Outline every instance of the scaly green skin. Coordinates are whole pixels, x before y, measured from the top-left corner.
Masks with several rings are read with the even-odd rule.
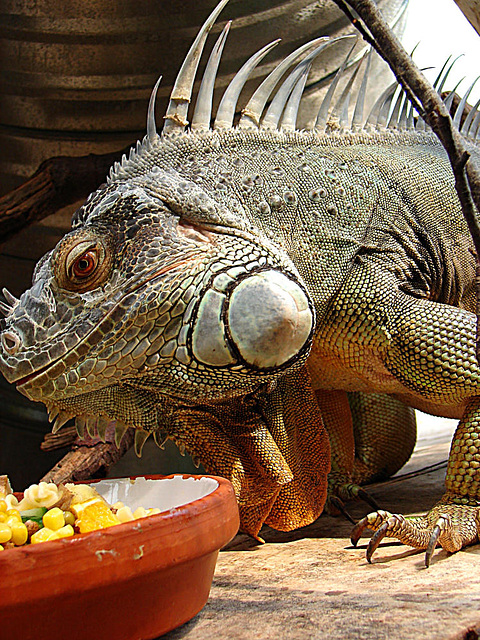
[[[465,519],[462,498],[476,505],[480,456],[477,430],[479,371],[475,357],[474,250],[454,192],[453,179],[443,150],[432,135],[391,131],[323,134],[233,130],[189,134],[148,141],[113,173],[109,186],[93,195],[74,218],[74,229],[38,267],[33,286],[7,316],[0,369],[25,395],[67,415],[105,415],[147,432],[161,429],[202,461],[207,470],[231,478],[239,499],[243,528],[256,536],[263,522],[284,530],[305,525],[321,513],[326,498],[329,446],[322,424],[323,417],[332,448],[332,485],[349,496],[349,485],[390,475],[409,458],[414,442],[414,426],[409,409],[403,409],[404,424],[397,424],[399,402],[440,415],[461,417],[450,457],[446,498],[420,524],[393,526],[385,533],[425,549],[439,514],[449,513],[438,541],[450,551],[477,540],[477,508]],[[101,246],[93,249],[98,263],[92,274],[74,283],[71,265],[101,238]],[[384,418],[378,423],[368,405],[366,412],[355,410],[357,396],[351,396],[354,422],[345,392],[387,394],[369,402]],[[265,299],[276,322],[273,330],[261,313]],[[256,295],[259,274],[267,280],[265,298]],[[377,527],[378,513],[361,526]]]

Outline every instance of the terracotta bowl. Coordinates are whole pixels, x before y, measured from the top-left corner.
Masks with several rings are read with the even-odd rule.
[[[98,491],[111,503],[121,500],[134,509],[138,506],[162,508],[162,513],[102,530],[65,539],[0,551],[0,637],[17,640],[148,640],[159,636],[191,619],[206,603],[219,550],[235,535],[239,524],[238,510],[231,484],[226,479],[210,476],[175,475],[166,477],[154,476],[99,481],[94,483]]]

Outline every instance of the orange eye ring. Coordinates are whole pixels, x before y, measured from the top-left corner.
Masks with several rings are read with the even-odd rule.
[[[98,264],[98,253],[95,249],[91,249],[75,259],[71,266],[71,271],[74,277],[81,279],[86,278],[92,275],[96,268]]]
[[[100,286],[109,278],[113,264],[113,253],[111,239],[106,235],[95,234],[88,230],[78,230],[61,240],[52,257],[52,263],[54,275],[59,287],[69,291],[81,293],[92,290]]]

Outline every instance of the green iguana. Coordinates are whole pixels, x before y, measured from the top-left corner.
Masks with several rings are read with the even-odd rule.
[[[256,536],[264,522],[283,531],[306,525],[321,514],[329,490],[343,498],[359,494],[358,484],[393,474],[409,458],[416,438],[412,406],[434,414],[460,418],[449,460],[444,498],[423,518],[409,520],[381,511],[369,515],[356,527],[355,540],[366,526],[378,530],[369,554],[385,534],[427,550],[427,562],[437,542],[451,552],[478,540],[480,484],[480,372],[475,356],[474,276],[476,255],[458,203],[450,167],[441,144],[415,120],[405,100],[394,103],[392,87],[382,94],[366,123],[361,113],[366,79],[362,83],[351,127],[343,116],[350,92],[349,84],[336,105],[337,118],[328,115],[337,79],[332,84],[312,130],[296,131],[296,114],[312,60],[334,41],[320,38],[294,52],[266,78],[247,104],[237,125],[232,125],[239,93],[258,63],[276,43],[269,44],[247,61],[226,89],[211,126],[213,85],[229,25],[222,31],[207,65],[189,128],[186,119],[198,62],[208,33],[227,0],[222,0],[200,31],[177,77],[160,135],[154,117],[156,85],[149,106],[146,138],[111,170],[107,183],[98,189],[73,216],[72,230],[36,266],[32,287],[17,300],[5,290],[0,370],[24,395],[47,406],[56,431],[75,415],[77,427],[104,435],[107,422],[116,419],[118,441],[128,426],[135,427],[137,453],[151,433],[159,443],[166,435],[201,461],[207,471],[230,478],[237,494],[243,529]],[[478,123],[472,113],[462,130],[474,136]]]

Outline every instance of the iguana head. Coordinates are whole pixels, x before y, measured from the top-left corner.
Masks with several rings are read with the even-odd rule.
[[[287,369],[303,363],[308,353],[314,323],[312,305],[293,264],[258,233],[242,231],[227,222],[235,215],[200,188],[174,173],[156,169],[140,177],[111,183],[95,192],[74,216],[73,228],[36,267],[32,288],[24,293],[8,315],[2,337],[2,373],[28,397],[77,413],[90,408],[86,400],[105,387],[120,385],[151,391],[196,404],[242,396],[275,379]]]
[[[100,187],[74,215],[72,229],[36,266],[32,287],[17,300],[11,296],[0,339],[0,371],[28,398],[45,403],[57,429],[75,415],[80,429],[100,417],[117,420],[119,439],[128,425],[137,428],[136,449],[139,453],[147,435],[162,430],[204,462],[207,471],[230,477],[243,504],[260,514],[249,528],[255,533],[269,512],[282,485],[292,481],[292,471],[285,459],[293,458],[288,438],[298,439],[283,422],[284,396],[274,390],[279,380],[302,367],[309,353],[315,324],[314,309],[307,290],[290,257],[256,225],[241,196],[222,172],[222,156],[234,152],[233,133],[208,130],[213,79],[208,94],[200,92],[191,131],[184,131],[184,121],[200,49],[225,0],[211,14],[190,51],[173,92],[162,135],[157,134],[153,115],[155,90],[150,104],[146,139],[112,170],[107,184]],[[221,122],[233,117],[232,90],[221,110]],[[228,29],[228,24],[212,54],[214,67]],[[198,157],[202,157],[203,177],[195,168]],[[242,188],[248,189],[255,176],[247,176]],[[207,66],[207,83],[214,75]]]

